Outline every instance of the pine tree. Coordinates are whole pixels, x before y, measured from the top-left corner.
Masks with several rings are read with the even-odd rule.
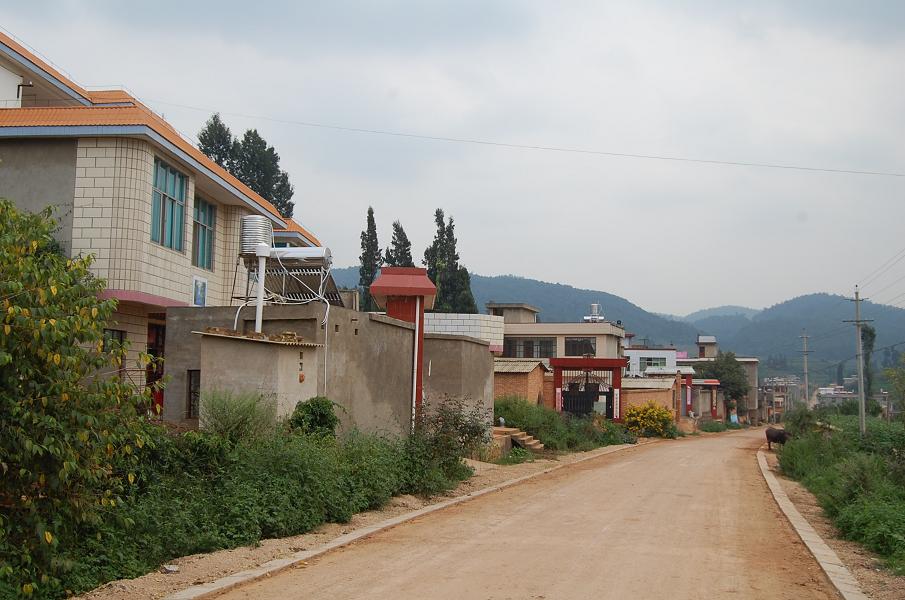
[[[359,280],[361,303],[362,310],[367,311],[377,310],[376,304],[370,294],[370,287],[376,278],[377,272],[381,265],[381,252],[379,246],[373,208],[369,206],[367,213],[367,221],[366,228],[360,235],[362,253],[360,257]]]
[[[407,267],[413,267],[414,263],[411,253],[411,244],[404,230],[400,221],[397,220],[393,222],[393,235],[391,245],[385,249],[384,265],[388,266]]]
[[[236,143],[229,128],[221,120],[219,113],[214,113],[205,124],[198,135],[199,149],[217,164],[229,171],[233,171],[235,166],[235,157]]]
[[[291,199],[295,193],[287,172],[280,170],[280,157],[273,147],[266,142],[255,129],[247,130],[241,140],[233,137],[228,127],[223,123],[218,114],[213,114],[199,134],[199,149],[216,163],[227,170],[262,197],[273,204],[284,218],[291,218],[294,211],[294,204]]]
[[[467,270],[459,264],[459,255],[457,251],[457,240],[455,236],[455,224],[452,216],[444,222],[444,212],[438,208],[435,213],[435,220],[437,231],[433,242],[425,251],[424,263],[428,271],[428,275],[438,288],[434,306],[434,312],[461,313],[469,313],[473,314],[478,312],[470,286],[470,276]]]

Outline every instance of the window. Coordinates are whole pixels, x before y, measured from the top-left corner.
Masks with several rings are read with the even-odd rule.
[[[504,347],[503,356],[510,358],[552,358],[556,356],[556,342],[555,338],[516,338],[510,337],[504,339]]]
[[[194,203],[193,244],[192,265],[206,269],[213,270],[214,231],[215,223],[215,205],[196,197]]]
[[[103,329],[103,351],[108,352],[115,348],[121,347],[124,343],[126,339],[126,332],[122,330],[110,329]]]
[[[565,356],[573,356],[596,355],[596,338],[590,337],[567,337],[565,340]]]
[[[151,240],[155,242],[169,248],[182,252],[184,241],[185,197],[187,184],[186,176],[182,174],[158,159],[155,159],[152,195]]]
[[[639,357],[639,369],[642,373],[646,371],[648,367],[666,367],[666,357]]]
[[[200,386],[200,370],[187,370],[187,402],[186,417],[190,419],[198,418],[199,414]]]

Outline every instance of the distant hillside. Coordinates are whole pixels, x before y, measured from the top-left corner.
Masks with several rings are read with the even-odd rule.
[[[820,293],[801,296],[767,308],[753,317],[750,323],[739,329],[735,334],[721,341],[721,345],[734,348],[741,353],[765,357],[771,355],[797,356],[801,346],[800,334],[803,327],[807,330],[812,358],[837,361],[852,357],[855,353],[855,338],[853,326],[842,321],[854,318],[852,303],[842,296]],[[872,324],[877,330],[876,349],[905,341],[905,309],[865,302],[862,306],[863,318],[875,320]]]
[[[725,305],[696,311],[681,318],[682,320],[693,323],[705,319],[714,317],[735,316],[741,316],[749,319],[760,312],[759,310],[741,306],[731,305]]]
[[[732,339],[743,329],[751,324],[751,320],[747,317],[741,314],[733,314],[729,315],[714,315],[701,318],[690,323],[702,334],[714,335],[722,343],[728,342]]]
[[[646,311],[621,297],[606,292],[575,288],[571,286],[508,275],[491,277],[472,274],[472,290],[479,309],[483,310],[487,301],[508,302],[524,302],[540,308],[539,320],[546,322],[576,322],[589,313],[591,303],[599,303],[604,316],[611,321],[621,320],[628,331],[636,335],[636,340],[646,338],[649,343],[667,344],[671,343],[683,348],[690,348],[695,342],[697,330],[691,325],[662,317]],[[334,269],[333,274],[337,284],[343,287],[356,287],[358,280],[357,266],[343,269]]]

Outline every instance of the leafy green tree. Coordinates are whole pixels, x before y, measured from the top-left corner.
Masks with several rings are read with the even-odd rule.
[[[457,251],[457,240],[455,236],[455,224],[452,216],[445,220],[444,212],[438,208],[435,213],[436,234],[431,246],[425,250],[423,262],[427,268],[428,274],[437,287],[437,295],[434,307],[434,312],[463,313],[478,313],[477,307],[470,286],[470,276],[467,270],[459,264],[459,255]]]
[[[891,388],[889,392],[897,413],[905,412],[905,354],[901,354],[899,365],[885,369],[883,373]]]
[[[231,172],[235,170],[237,143],[230,130],[221,119],[219,113],[214,113],[207,121],[198,135],[199,149],[217,164]]]
[[[77,531],[84,524],[96,523],[113,510],[128,487],[135,482],[134,466],[140,449],[146,442],[144,421],[150,402],[150,390],[138,390],[116,375],[125,358],[125,347],[104,343],[104,326],[115,310],[115,301],[97,299],[105,284],[90,273],[91,257],[65,258],[51,235],[55,228],[49,209],[39,214],[21,213],[8,201],[0,199],[0,323],[0,480],[0,597],[12,593],[43,596],[64,595],[58,577],[69,565],[62,558],[78,540]]]
[[[364,311],[370,311],[377,310],[377,306],[370,293],[370,286],[374,281],[381,264],[381,252],[379,245],[373,208],[369,206],[367,213],[366,229],[361,232],[361,249],[359,275],[359,282],[361,298],[361,306]]]
[[[225,168],[241,181],[266,200],[272,203],[283,217],[291,218],[294,211],[294,204],[291,200],[294,194],[294,188],[290,182],[288,174],[280,168],[280,158],[274,147],[269,145],[255,129],[247,130],[241,140],[235,138],[216,112],[206,123],[198,135],[199,142],[198,147],[201,151],[219,165]]]
[[[403,267],[413,267],[414,263],[411,253],[411,244],[404,230],[400,221],[397,220],[393,222],[393,233],[391,245],[385,249],[384,265],[388,266]]]
[[[720,380],[720,386],[724,393],[727,403],[738,403],[746,397],[750,388],[744,368],[733,352],[720,352],[713,361],[702,362],[695,365],[695,371],[703,378],[711,378]],[[747,408],[740,405],[739,408]]]
[[[872,355],[874,350],[876,337],[876,331],[874,327],[870,325],[863,325],[861,329],[861,335],[864,365],[865,397],[869,399],[872,394],[873,388],[874,372],[872,362]]]

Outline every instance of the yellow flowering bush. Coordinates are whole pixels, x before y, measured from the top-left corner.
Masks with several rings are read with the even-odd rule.
[[[638,436],[651,437],[676,437],[677,432],[673,417],[673,413],[668,409],[652,401],[642,406],[630,406],[626,409],[624,422],[629,431]]]

